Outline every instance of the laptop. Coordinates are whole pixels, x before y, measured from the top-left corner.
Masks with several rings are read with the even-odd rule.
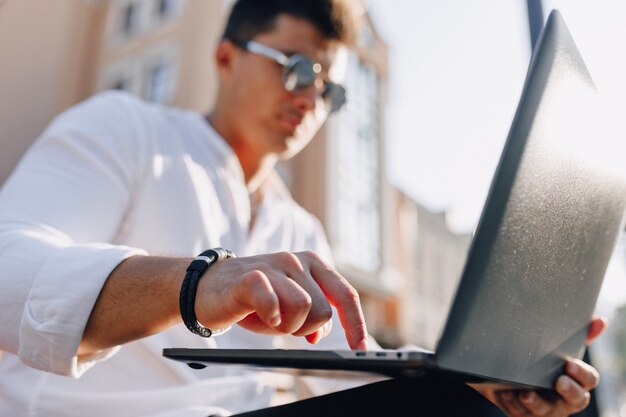
[[[551,390],[567,359],[582,357],[588,327],[608,263],[624,225],[626,202],[626,179],[621,167],[626,157],[615,148],[620,139],[605,128],[603,112],[591,77],[558,11],[552,11],[532,56],[522,95],[486,201],[446,323],[434,352],[420,351],[357,351],[206,349],[167,348],[162,351],[165,357],[199,368],[218,363],[307,370],[331,370],[365,372],[395,377],[421,377],[428,375],[478,382],[488,381],[526,388]]]

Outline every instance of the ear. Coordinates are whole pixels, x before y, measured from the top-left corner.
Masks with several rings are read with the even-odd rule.
[[[229,71],[232,69],[234,59],[238,51],[236,50],[238,49],[231,41],[227,40],[221,40],[218,45],[215,52],[215,61],[218,72]]]

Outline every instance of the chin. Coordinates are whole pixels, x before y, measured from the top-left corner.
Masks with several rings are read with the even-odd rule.
[[[292,158],[305,148],[310,142],[315,134],[297,134],[299,135],[292,136],[288,138],[284,141],[285,146],[283,150],[279,153],[279,159],[284,160]]]
[[[290,159],[299,153],[304,147],[305,146],[291,146],[288,144],[282,151],[278,152],[278,159],[281,160],[286,160]]]
[[[306,117],[302,122],[302,123],[287,132],[287,136],[282,138],[280,142],[284,147],[279,153],[279,159],[284,160],[292,158],[307,146],[322,126],[325,119],[324,117]]]

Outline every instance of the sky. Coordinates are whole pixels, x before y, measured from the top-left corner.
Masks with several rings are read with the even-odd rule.
[[[427,0],[367,0],[370,13],[381,35],[388,43],[390,50],[390,97],[387,108],[386,133],[388,143],[387,154],[388,170],[392,182],[426,206],[436,211],[447,210],[452,229],[471,232],[476,223],[512,119],[523,84],[531,52],[527,21],[526,0],[476,0],[469,2],[462,0],[431,1]],[[603,95],[625,109],[626,78],[626,3],[622,0],[607,0],[592,2],[585,0],[544,0],[545,16],[554,7],[561,11],[599,89]]]
[[[508,129],[523,82],[530,53],[526,22],[518,16],[524,12],[521,1],[516,7],[510,7],[511,2],[492,1],[486,2],[456,0],[452,1],[396,0],[392,3],[376,0],[370,2],[370,12],[377,27],[390,48],[389,100],[387,108],[386,135],[389,144],[387,151],[388,173],[395,184],[429,208],[436,211],[447,209],[452,228],[468,232],[473,229]]]
[[[432,211],[446,211],[450,228],[460,232],[471,232],[476,225],[520,95],[531,53],[527,16],[526,0],[441,0],[365,0],[376,28],[390,48],[389,85],[385,133],[388,145],[386,151],[387,169],[390,181]],[[559,9],[585,61],[603,99],[626,120],[626,2],[622,0],[544,0],[544,15],[554,8]],[[622,278],[626,276],[626,269],[620,261],[610,265],[611,276],[618,277],[608,288],[624,287]],[[626,297],[622,291],[607,291],[622,300]]]

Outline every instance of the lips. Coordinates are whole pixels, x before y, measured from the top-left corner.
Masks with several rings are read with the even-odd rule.
[[[280,119],[283,124],[288,127],[291,132],[295,132],[298,127],[302,124],[303,119],[303,115],[297,113],[291,112],[281,113]]]

